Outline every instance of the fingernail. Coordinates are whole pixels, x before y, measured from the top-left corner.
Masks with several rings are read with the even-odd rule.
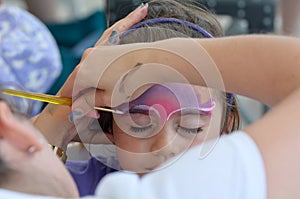
[[[72,111],[69,115],[69,121],[74,122],[74,118],[77,117],[79,117],[83,115],[83,112],[79,110],[76,110]]]
[[[69,121],[72,122],[74,122],[74,117],[73,113],[70,113],[69,117]]]
[[[147,3],[143,5],[142,8],[144,7],[148,8],[149,6],[149,4]]]
[[[142,3],[136,8],[140,8],[144,7],[144,3]]]
[[[116,44],[118,40],[118,32],[114,30],[113,30],[109,38],[108,43],[111,44]]]

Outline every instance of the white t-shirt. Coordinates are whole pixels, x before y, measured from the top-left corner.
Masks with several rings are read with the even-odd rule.
[[[238,132],[227,136],[222,137],[214,147],[212,151],[204,158],[200,158],[200,152],[203,146],[199,146],[195,147],[184,154],[177,160],[169,166],[156,172],[147,175],[140,179],[136,174],[123,172],[118,172],[107,175],[101,182],[98,187],[95,197],[87,197],[84,199],[90,199],[94,198],[101,199],[156,199],[160,198],[165,199],[181,199],[185,198],[190,199],[196,198],[201,199],[266,199],[266,182],[263,162],[259,151],[254,141],[246,134],[242,132]],[[3,190],[0,189],[0,198],[19,199],[25,199],[29,198],[40,199],[52,199],[54,198],[39,196],[34,196]]]
[[[166,199],[181,199],[186,198],[191,199],[195,198],[212,199],[266,199],[266,182],[263,161],[256,145],[252,139],[246,134],[242,132],[238,132],[221,138],[210,153],[203,159],[200,158],[201,145],[196,147],[187,152],[171,165],[158,171],[140,178],[136,174],[121,172],[110,174],[102,180],[96,192],[97,198],[101,198],[120,199],[124,198],[129,199],[155,199],[159,198]]]

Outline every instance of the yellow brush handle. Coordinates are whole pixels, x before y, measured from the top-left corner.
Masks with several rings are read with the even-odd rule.
[[[25,98],[33,100],[45,102],[53,104],[69,106],[72,106],[72,99],[70,98],[63,97],[50,95],[38,93],[22,91],[20,90],[9,89],[3,88],[2,91],[3,94],[5,94],[18,97]],[[117,114],[124,114],[122,111],[110,109],[108,108],[98,107],[94,107],[95,110],[97,110],[114,113]]]
[[[51,103],[52,104],[56,104],[70,106],[72,105],[72,99],[70,98],[63,97],[50,95],[38,93],[22,91],[20,90],[16,90],[3,88],[2,91],[3,94],[5,94],[18,97],[45,102]]]

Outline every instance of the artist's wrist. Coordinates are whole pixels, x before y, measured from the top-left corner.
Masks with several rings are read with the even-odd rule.
[[[69,143],[73,138],[74,137],[72,132],[74,128],[74,124],[67,120],[70,109],[69,107],[54,107],[54,108],[48,105],[34,120],[34,123],[35,127],[39,129],[44,136],[48,141],[49,144],[56,146],[64,150],[66,149]]]

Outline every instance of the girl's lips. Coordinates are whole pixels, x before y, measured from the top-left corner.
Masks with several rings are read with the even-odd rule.
[[[158,164],[145,168],[145,170],[150,171],[152,171],[156,169],[162,165],[164,163],[159,163],[161,164]]]
[[[158,166],[157,167],[147,168],[144,169],[148,172],[150,172],[156,169]]]

